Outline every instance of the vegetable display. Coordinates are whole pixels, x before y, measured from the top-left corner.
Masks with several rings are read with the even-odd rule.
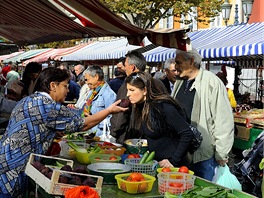
[[[155,151],[152,151],[150,154],[149,151],[148,151],[144,153],[139,163],[140,164],[148,163],[152,163],[153,160],[155,156]]]
[[[216,186],[200,187],[202,186],[195,186],[193,189],[185,191],[185,192],[180,195],[174,195],[169,192],[166,192],[165,195],[166,198],[203,198],[207,197],[222,198],[238,198],[238,197],[231,193],[230,190],[221,188]]]

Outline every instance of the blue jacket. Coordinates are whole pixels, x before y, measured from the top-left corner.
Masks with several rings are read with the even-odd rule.
[[[107,83],[105,83],[98,94],[97,94],[93,100],[91,110],[91,114],[94,114],[108,107],[115,102],[116,98],[116,94],[110,87]],[[102,135],[103,131],[103,123],[104,123],[103,121],[91,129],[89,131],[96,132],[96,136],[98,136]],[[110,121],[111,115],[104,119],[107,119],[107,124],[108,122],[110,126]],[[93,90],[90,90],[90,92],[88,97],[89,99],[89,97]]]

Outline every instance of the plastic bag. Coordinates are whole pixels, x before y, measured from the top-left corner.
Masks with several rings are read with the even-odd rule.
[[[212,182],[220,185],[230,189],[235,189],[242,190],[242,187],[240,183],[236,177],[236,176],[231,173],[229,168],[226,164],[224,167],[220,166],[216,167],[214,178],[213,178]]]
[[[72,188],[66,191],[65,194],[65,198],[100,198],[99,194],[93,189],[88,186],[77,186],[79,187]]]
[[[104,119],[103,124],[104,122],[103,129],[103,134],[100,136],[98,137],[100,137],[100,141],[110,142],[115,143],[116,141],[116,139],[112,136],[110,134],[109,119],[105,118],[107,119]]]

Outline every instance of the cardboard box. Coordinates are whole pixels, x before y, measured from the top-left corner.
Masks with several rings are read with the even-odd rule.
[[[238,131],[236,138],[237,138],[248,141],[250,137],[250,128],[245,127],[247,126],[236,125],[236,127]]]

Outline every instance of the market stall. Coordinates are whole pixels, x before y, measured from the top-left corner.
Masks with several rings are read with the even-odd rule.
[[[250,148],[257,137],[263,130],[264,128],[264,109],[250,109],[246,110],[241,110],[235,113],[234,114],[234,119],[237,130],[237,133],[235,139],[233,148],[237,148],[243,150],[248,149]]]
[[[221,193],[223,197],[231,196],[242,198],[253,198],[254,196],[235,189],[231,190],[203,179],[195,176],[191,170],[184,170],[180,168],[171,168],[169,172],[155,166],[156,162],[151,157],[149,162],[150,152],[144,160],[144,154],[134,158],[127,157],[135,154],[127,154],[123,152],[131,151],[130,148],[122,150],[123,145],[113,144],[113,146],[106,142],[89,142],[90,144],[94,146],[92,148],[83,143],[76,147],[77,143],[70,146],[65,154],[65,149],[61,150],[59,158],[33,154],[32,153],[26,167],[26,173],[30,179],[30,187],[27,194],[34,190],[40,197],[63,197],[68,190],[79,186],[70,182],[75,176],[86,177],[92,178],[94,184],[91,188],[95,190],[102,198],[107,197],[123,198],[124,197],[167,197],[176,198],[176,195],[187,193],[200,193],[204,195],[199,197],[213,196]],[[87,161],[83,160],[84,154],[81,160],[77,158],[78,149],[88,149]],[[137,174],[142,174],[143,179],[137,180],[130,180],[131,175],[135,173],[137,168]],[[75,173],[77,169],[81,170],[80,166],[86,168],[89,173]],[[51,175],[44,171],[47,167],[54,170]],[[38,168],[39,162],[46,163],[45,168]],[[96,166],[98,171],[90,172],[92,165]],[[63,183],[60,177],[66,177],[69,182]],[[118,168],[122,165],[127,167],[129,165],[131,169]],[[114,159],[102,158],[107,155],[116,158]],[[56,166],[50,166],[55,162],[51,160],[56,160]],[[61,158],[67,154],[69,159]],[[69,171],[65,169],[66,166],[71,167]],[[70,147],[75,148],[74,153]],[[108,177],[115,178],[115,181],[111,179]],[[111,162],[111,166],[106,166]],[[116,173],[122,171],[126,173]],[[141,167],[150,167],[150,169]],[[171,183],[176,184],[178,185],[171,185]],[[94,153],[91,155],[88,153]]]

